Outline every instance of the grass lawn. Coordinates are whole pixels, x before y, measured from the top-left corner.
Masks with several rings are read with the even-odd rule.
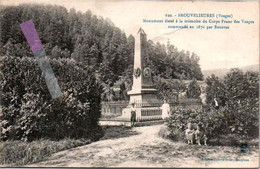
[[[45,139],[34,141],[33,142],[15,141],[10,141],[0,142],[0,165],[15,166],[23,165],[41,161],[45,159],[55,153],[61,151],[88,144],[90,143],[90,140],[85,140],[83,139],[79,140],[69,139],[65,139],[58,141],[53,141]],[[139,134],[135,131],[134,131],[129,127],[119,126],[111,127],[113,126],[103,126],[104,136],[99,140],[114,139],[119,138],[126,137]]]
[[[22,165],[30,163],[37,162],[43,160],[47,157],[56,152],[64,150],[83,145],[90,143],[90,140],[83,140],[65,139],[58,141],[54,141],[43,139],[42,140],[32,141],[34,142],[14,141],[10,141],[0,142],[0,166],[3,165],[11,166]]]

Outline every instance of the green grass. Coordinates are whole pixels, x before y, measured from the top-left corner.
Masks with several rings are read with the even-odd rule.
[[[0,142],[0,165],[7,166],[19,166],[28,164],[41,161],[45,159],[55,153],[61,151],[88,144],[92,141],[88,140],[83,140],[65,139],[58,141],[53,141],[45,139],[33,141],[32,142],[16,141],[10,141]],[[100,139],[102,140],[109,139],[126,137],[138,134],[138,133],[134,131],[129,127],[120,126],[116,127],[108,126],[103,128],[105,135]]]
[[[0,165],[8,166],[12,166],[23,165],[35,162],[41,161],[50,156],[50,155],[59,151],[66,150],[72,148],[90,143],[90,140],[83,140],[65,139],[58,141],[54,141],[41,139],[41,140],[34,141],[30,142],[16,141],[10,141],[0,142]]]

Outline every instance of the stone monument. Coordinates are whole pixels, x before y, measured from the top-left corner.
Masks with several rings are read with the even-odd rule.
[[[132,103],[135,103],[137,121],[139,121],[161,119],[162,112],[161,111],[159,101],[157,98],[157,92],[158,92],[154,87],[152,81],[152,79],[151,70],[147,64],[148,52],[148,47],[146,34],[142,28],[140,28],[135,39],[135,45],[134,64],[134,68],[133,81],[132,90],[127,93],[130,97],[129,106],[128,104],[127,108],[123,109],[122,116],[124,118],[129,118],[129,120],[131,115],[131,111],[130,107]]]

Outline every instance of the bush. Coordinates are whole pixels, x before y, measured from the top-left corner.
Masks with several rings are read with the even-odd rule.
[[[73,61],[68,59],[50,60],[53,70],[63,93],[63,95],[56,99],[51,99],[46,83],[37,64],[33,58],[28,58],[2,57],[0,63],[0,69],[2,73],[0,79],[0,88],[2,91],[2,111],[1,124],[2,132],[1,139],[4,140],[19,139],[31,141],[35,139],[44,138],[49,138],[55,140],[66,138],[83,138],[95,140],[102,136],[102,132],[101,128],[98,124],[98,120],[100,116],[100,89],[99,85],[96,81],[94,72]]]
[[[8,141],[1,143],[0,144],[0,164],[3,165],[10,164],[19,165],[23,165],[43,160],[44,159],[54,153],[64,150],[83,145],[90,143],[90,140],[80,140],[68,139],[64,139],[59,141],[44,140],[40,140],[29,142],[31,143],[20,141]]]
[[[168,131],[166,126],[162,126],[159,131],[158,134],[159,137],[164,138],[168,138],[169,135],[169,131]]]
[[[209,141],[215,142],[214,139],[220,139],[221,135],[225,135],[225,136],[229,135],[229,142],[236,144],[237,141],[231,138],[250,139],[258,137],[258,109],[250,109],[250,107],[242,106],[244,107],[236,106],[236,111],[227,106],[219,109],[207,109],[205,108],[201,110],[181,109],[173,111],[170,117],[167,121],[167,125],[170,132],[170,138],[177,141],[185,140],[185,136],[184,133],[187,127],[187,123],[191,122],[192,124],[196,124],[201,126],[201,131],[205,133],[209,139]]]
[[[185,139],[185,131],[187,127],[187,123],[191,122],[193,124],[199,124],[199,120],[201,117],[201,112],[197,111],[198,110],[184,109],[176,109],[178,110],[173,110],[173,112],[171,114],[170,118],[167,119],[167,126],[170,133],[168,137],[175,141],[184,141]],[[206,123],[206,118],[204,122]],[[204,126],[207,124],[203,125]]]
[[[259,86],[258,82],[259,78],[257,72],[248,72],[244,73],[238,69],[233,69],[224,77],[224,81],[222,81],[217,77],[213,75],[206,79],[207,86],[206,91],[208,105],[200,111],[192,110],[175,110],[168,121],[168,127],[173,136],[184,131],[188,122],[201,125],[202,129],[211,140],[217,144],[222,143],[237,145],[240,142],[237,140],[247,140],[258,137],[259,133],[259,100],[258,96],[259,92]],[[219,101],[219,109],[215,109],[210,106],[215,97],[218,103]],[[222,138],[222,135],[227,136],[226,141]],[[221,141],[215,141],[223,139]]]

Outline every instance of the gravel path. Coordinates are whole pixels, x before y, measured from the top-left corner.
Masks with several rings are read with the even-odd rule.
[[[28,167],[215,167],[213,166],[222,167],[258,167],[258,148],[251,149],[249,153],[240,153],[238,147],[208,146],[188,145],[184,143],[172,142],[158,137],[158,132],[163,125],[156,125],[152,126],[148,126],[132,128],[140,134],[122,138],[103,140],[83,146],[60,152],[54,154],[45,161],[25,166]],[[225,161],[216,161],[224,158]],[[201,159],[206,157],[207,161]],[[213,159],[210,162],[208,159]],[[249,160],[247,161],[240,161],[242,160]]]

